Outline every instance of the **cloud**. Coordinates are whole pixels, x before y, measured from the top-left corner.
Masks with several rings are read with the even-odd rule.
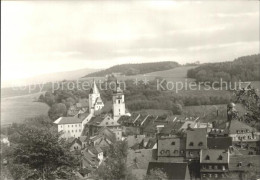
[[[105,68],[119,63],[140,62],[167,60],[179,61],[180,63],[191,62],[198,60],[205,61],[231,60],[239,56],[254,53],[259,53],[259,20],[259,1],[235,1],[227,2],[220,1],[198,2],[186,1],[182,2],[174,1],[125,1],[121,2],[113,1],[102,1],[98,2],[82,1],[71,2],[67,1],[34,1],[12,2],[2,1],[2,55],[3,69],[9,69],[15,64],[19,64],[19,68],[13,73],[4,70],[4,79],[26,76],[32,76],[38,73],[78,69],[84,66],[96,68]]]

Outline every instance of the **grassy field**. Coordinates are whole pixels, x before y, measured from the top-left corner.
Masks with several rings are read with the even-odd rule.
[[[20,123],[18,122],[22,122],[27,118],[33,117],[39,115],[47,115],[48,110],[49,108],[46,104],[34,101],[39,97],[40,93],[38,93],[34,94],[20,96],[4,98],[1,98],[1,125],[9,124],[15,122]]]

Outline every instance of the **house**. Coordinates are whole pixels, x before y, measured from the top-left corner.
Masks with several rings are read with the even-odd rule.
[[[232,138],[230,137],[208,137],[207,140],[207,145],[209,149],[222,149],[226,150],[230,148],[232,145]]]
[[[183,162],[184,160],[185,154],[186,140],[185,138],[175,137],[168,137],[166,138],[162,138],[158,139],[158,154],[157,152],[158,161],[163,162]]]
[[[230,123],[229,132],[229,136],[233,138],[231,139],[234,141],[241,141],[246,142],[259,141],[259,136],[257,136],[256,131],[256,130],[243,122],[240,121],[236,119],[237,120],[232,120]]]
[[[97,156],[86,149],[85,149],[81,151],[82,155],[81,164],[82,169],[85,169],[90,171],[91,172],[92,172],[97,169],[97,168],[99,165],[99,159],[96,157]]]
[[[191,180],[190,175],[188,167],[188,164],[185,162],[176,163],[162,162],[150,162],[147,170],[147,174],[148,176],[152,176],[151,174],[153,170],[161,170],[167,177],[162,179],[177,180]]]
[[[243,179],[241,178],[248,179],[259,179],[260,177],[260,156],[258,155],[236,155],[234,156],[230,156],[229,167],[229,176],[233,178],[234,179]]]
[[[97,145],[98,146],[91,146],[87,147],[87,151],[90,153],[95,155],[99,160],[99,166],[101,164],[104,158],[104,153],[101,147]]]
[[[140,149],[136,150],[128,149],[126,165],[128,173],[129,172],[133,175],[135,175],[137,179],[143,179],[143,178],[146,174],[147,169],[150,161],[156,161],[156,150],[150,149]]]
[[[187,130],[186,147],[186,158],[189,159],[199,159],[200,155],[200,150],[203,149],[207,149],[207,128],[194,128],[196,129],[191,129]]]
[[[78,138],[74,138],[72,142],[69,144],[71,144],[70,147],[70,151],[79,150],[83,149],[82,148],[82,143]],[[71,139],[70,137],[69,139]]]
[[[229,162],[230,155],[228,150],[214,149],[202,149],[200,152],[200,169],[201,179],[224,179],[222,180],[227,179],[227,177]]]
[[[86,123],[86,119],[81,119],[77,117],[61,117],[54,121],[54,122],[58,127],[58,132],[63,132],[63,133],[62,137],[66,138],[73,137],[77,138],[81,136],[84,126]]]

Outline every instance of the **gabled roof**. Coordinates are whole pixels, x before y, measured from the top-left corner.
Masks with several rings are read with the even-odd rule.
[[[219,164],[219,163],[221,164],[225,163],[225,164],[229,162],[229,152],[228,150],[214,149],[203,149],[201,150],[200,159],[200,163],[212,163]]]
[[[209,149],[229,149],[230,146],[232,146],[232,137],[208,137],[207,140],[207,145]]]
[[[185,180],[189,174],[188,170],[188,166],[187,163],[182,162],[178,163],[174,163],[160,162],[150,162],[148,167],[147,174],[150,175],[151,170],[154,170],[159,169],[167,175],[167,179],[174,180]]]
[[[56,124],[60,124],[58,125],[63,124],[75,124],[82,123],[83,119],[81,119],[77,117],[73,116],[74,117],[61,117],[54,122]]]

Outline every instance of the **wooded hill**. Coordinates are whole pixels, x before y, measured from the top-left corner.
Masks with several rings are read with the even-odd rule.
[[[211,83],[215,81],[220,81],[220,79],[227,82],[238,82],[239,80],[244,81],[259,81],[260,71],[260,54],[255,54],[257,55],[252,55],[240,57],[236,59],[233,61],[228,62],[212,63],[207,63],[200,66],[196,68],[188,70],[187,75],[188,78],[192,78],[196,79],[197,82],[209,82]]]
[[[129,76],[131,75],[144,74],[153,72],[158,71],[168,70],[179,66],[180,65],[176,62],[170,61],[166,61],[162,62],[145,63],[135,64],[124,64],[113,66],[107,69],[92,73],[89,74],[83,77],[103,77],[107,75],[109,75],[113,73],[119,73],[123,75]]]

